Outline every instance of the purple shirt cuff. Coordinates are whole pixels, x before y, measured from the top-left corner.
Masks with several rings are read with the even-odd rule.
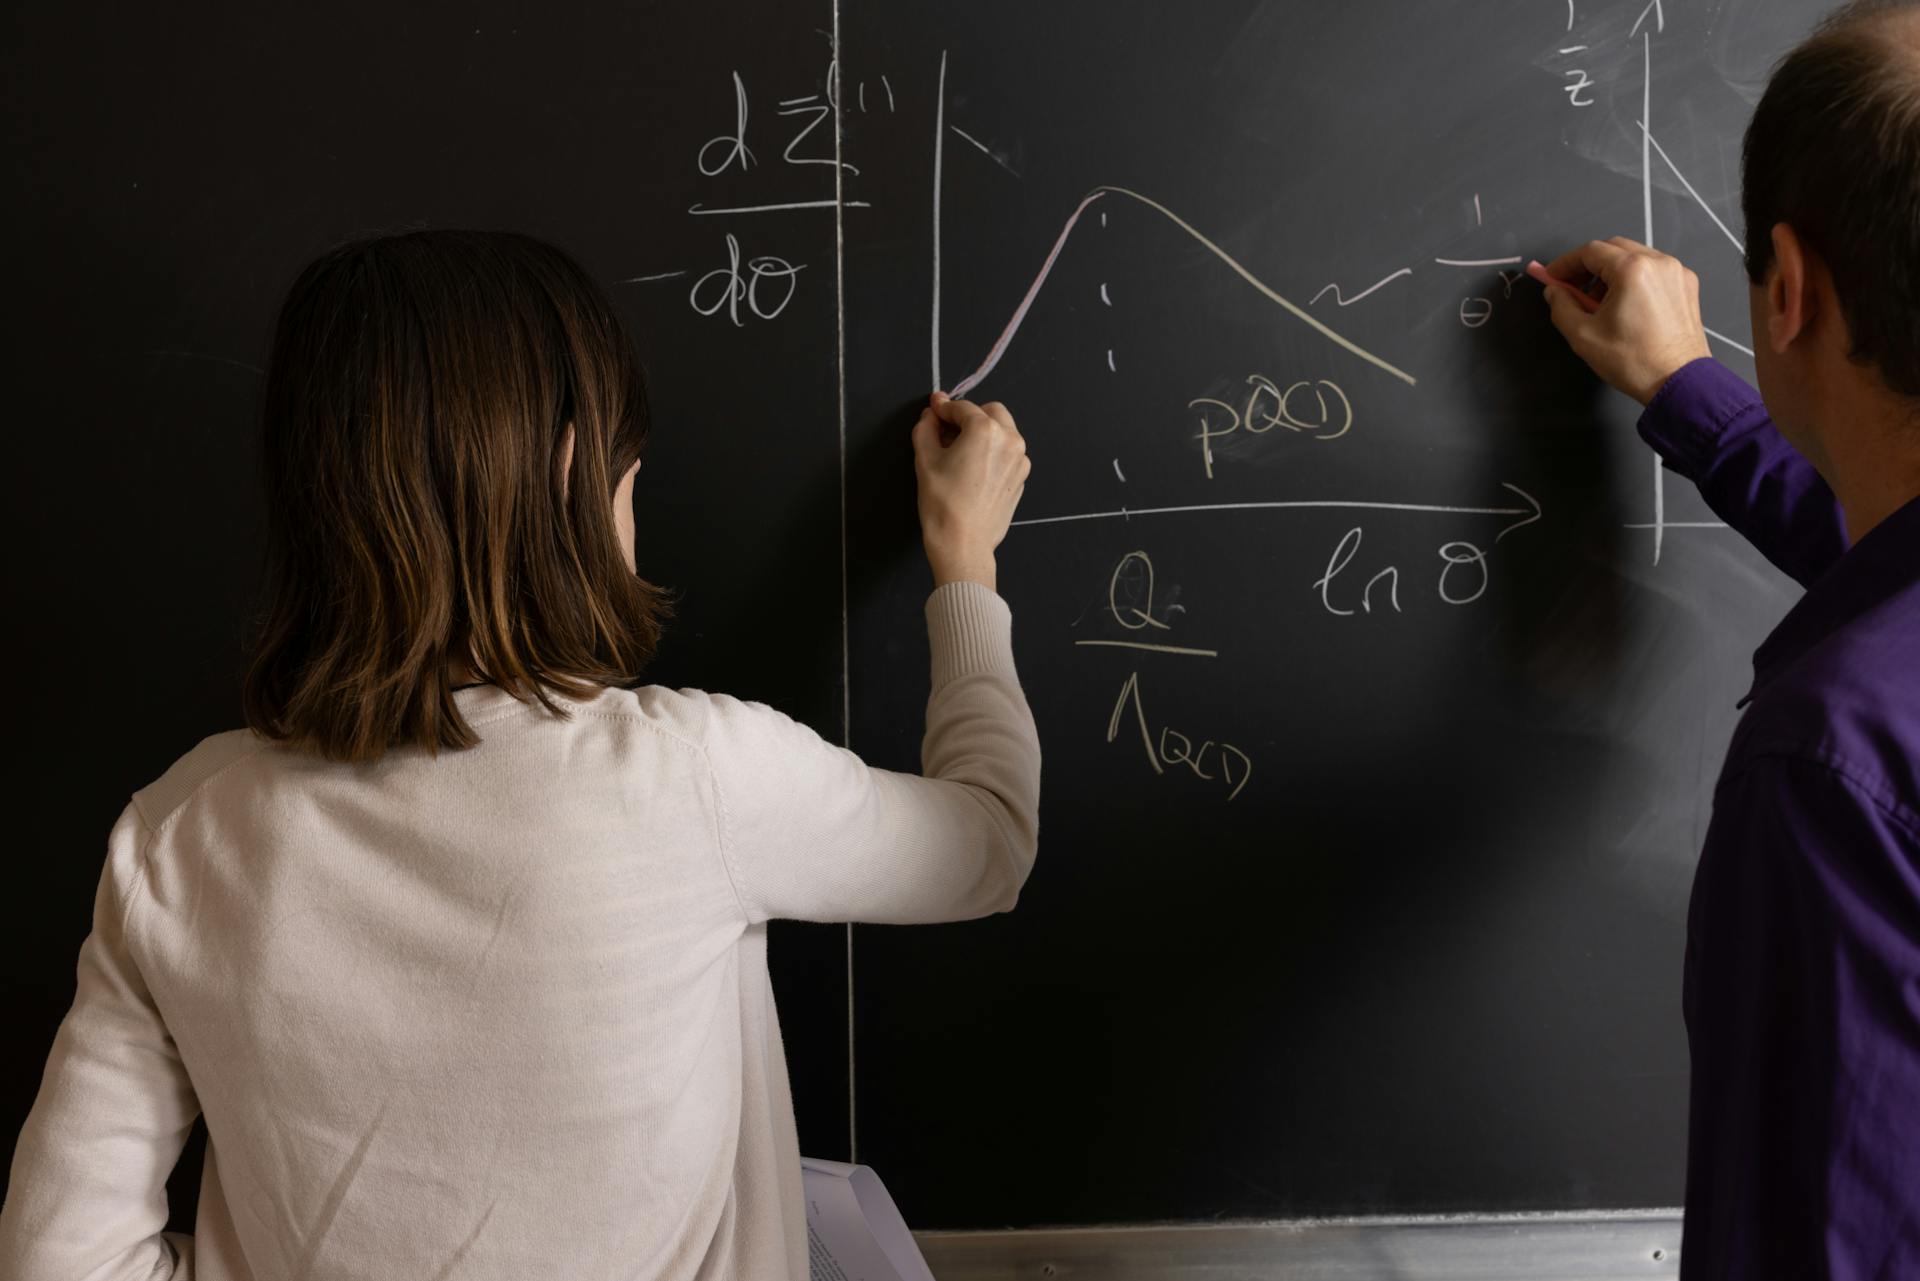
[[[1637,424],[1642,437],[1674,471],[1696,481],[1722,453],[1728,439],[1769,420],[1758,391],[1712,357],[1700,357],[1675,371],[1647,404]]]

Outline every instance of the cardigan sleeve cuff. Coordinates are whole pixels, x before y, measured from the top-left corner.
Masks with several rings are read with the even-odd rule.
[[[1011,643],[1011,610],[1003,598],[982,584],[961,579],[936,588],[925,604],[932,663],[932,688],[936,691],[952,680],[968,675],[990,673],[1017,679]]]

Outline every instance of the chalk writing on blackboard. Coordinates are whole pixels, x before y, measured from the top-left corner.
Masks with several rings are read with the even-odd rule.
[[[817,164],[832,165],[836,162],[834,156],[795,156],[794,152],[821,122],[832,115],[833,107],[820,99],[820,94],[811,94],[781,101],[776,114],[781,117],[805,116],[809,119],[792,137],[783,150],[782,156],[787,163],[796,165]],[[858,175],[858,169],[849,162],[840,161],[846,173]]]
[[[806,154],[810,136],[840,109],[840,77],[837,57],[828,63],[823,90],[776,100],[775,118],[794,120],[779,154],[787,165],[801,167],[825,165],[835,167],[834,196],[810,199],[783,199],[717,206],[701,201],[689,205],[687,213],[698,217],[722,217],[816,209],[843,210],[868,207],[869,202],[844,198],[837,181],[841,174],[858,175],[857,167],[839,159],[837,139],[831,155]],[[742,302],[748,315],[764,320],[776,319],[793,299],[803,265],[773,252],[744,257],[737,236],[725,235],[726,263],[703,273],[688,292],[688,302],[696,313],[710,317],[724,312],[734,326],[743,324]],[[695,166],[705,178],[719,178],[737,169],[742,175],[759,163],[749,140],[752,118],[749,89],[739,70],[730,72],[733,104],[731,127],[703,142],[694,153]],[[677,278],[690,273],[681,269],[627,277],[622,283],[640,283]],[[891,84],[882,76],[887,112],[896,109]],[[856,86],[861,111],[867,111],[864,79]]]
[[[1219,783],[1226,791],[1226,799],[1229,803],[1238,796],[1251,777],[1253,761],[1244,751],[1230,743],[1206,739],[1196,749],[1190,736],[1165,724],[1156,735],[1150,726],[1141,691],[1138,671],[1130,674],[1122,686],[1108,725],[1106,741],[1112,743],[1117,740],[1130,710],[1148,761],[1155,774],[1165,775],[1167,766],[1185,766],[1199,779]],[[1210,754],[1213,762],[1212,772],[1207,768]]]
[[[1344,575],[1361,550],[1365,530],[1354,525],[1335,546],[1322,576],[1312,584],[1324,609],[1332,615],[1345,616],[1373,612],[1374,589],[1384,582],[1386,604],[1394,613],[1402,612],[1398,594],[1400,572],[1398,566],[1388,565],[1367,578],[1356,600],[1342,593],[1340,599],[1349,599],[1358,608],[1346,608],[1336,603],[1335,581]],[[1487,551],[1467,540],[1453,540],[1439,545],[1436,554],[1441,563],[1435,582],[1436,595],[1443,603],[1456,606],[1471,604],[1483,597],[1491,581]]]
[[[1162,610],[1156,610],[1154,601],[1155,583],[1153,563],[1146,550],[1128,552],[1120,559],[1109,579],[1107,598],[1107,613],[1119,626],[1130,632],[1156,631],[1163,633],[1172,631],[1172,624],[1167,619],[1185,607],[1172,602]],[[1130,639],[1079,639],[1073,643],[1078,646],[1116,648],[1192,657],[1218,658],[1219,650],[1209,648],[1164,643],[1160,640]]]
[[[1338,333],[1257,277],[1233,256],[1168,207],[1134,190],[1105,184],[1088,193],[1067,218],[1034,279],[1003,330],[975,371],[955,384],[949,393],[959,398],[967,394],[991,373],[1014,338],[1081,215],[1094,203],[1108,195],[1124,196],[1157,212],[1203,246],[1261,294],[1336,345],[1410,385],[1417,385],[1417,378]],[[938,317],[938,297],[936,288],[934,315]],[[940,204],[936,194],[936,216]]]
[[[696,155],[696,162],[702,175],[713,177],[725,172],[736,164],[744,171],[755,162],[746,141],[749,108],[747,93],[740,73],[735,70],[732,74],[735,102],[735,122],[732,132],[713,137],[703,144]],[[716,147],[724,148],[717,159],[710,159]]]
[[[1170,631],[1170,624],[1154,616],[1155,573],[1150,556],[1145,550],[1134,550],[1122,557],[1110,577],[1108,589],[1108,612],[1121,627],[1131,630],[1150,628]]]
[[[838,104],[838,62],[828,64],[826,94],[816,92],[778,100],[774,114],[781,118],[802,118],[796,130],[790,128],[780,156],[789,166],[836,165],[835,156],[795,154],[820,125],[832,116]],[[703,176],[716,177],[737,166],[743,172],[757,162],[748,141],[750,113],[749,93],[740,72],[732,72],[734,111],[732,128],[707,140],[696,153],[696,163]],[[848,173],[857,174],[859,170],[847,161],[837,161]],[[893,105],[890,84],[887,88],[889,111]],[[828,208],[836,203],[828,200]]]
[[[1334,603],[1332,592],[1333,581],[1344,571],[1360,549],[1364,532],[1362,527],[1354,526],[1341,538],[1327,564],[1326,571],[1313,585],[1319,591],[1321,603],[1327,612],[1339,616],[1352,616],[1356,610],[1339,606]],[[1372,613],[1372,594],[1376,585],[1386,582],[1386,601],[1395,612],[1400,612],[1398,597],[1399,572],[1397,567],[1389,565],[1375,573],[1365,584],[1358,601],[1360,610]]]
[[[1277,427],[1324,442],[1342,438],[1351,430],[1354,418],[1351,402],[1338,384],[1326,379],[1294,381],[1284,389],[1262,374],[1254,374],[1245,379],[1251,388],[1243,409],[1209,396],[1188,401],[1188,409],[1202,408],[1197,438],[1200,442],[1204,474],[1210,481],[1214,476],[1212,442],[1237,432],[1260,436]],[[1216,424],[1202,407],[1211,407],[1222,416]]]
[[[1446,566],[1440,573],[1437,585],[1437,593],[1444,602],[1454,605],[1463,605],[1479,599],[1486,591],[1489,581],[1486,552],[1470,542],[1460,540],[1443,544],[1436,553]],[[1462,588],[1449,589],[1450,574],[1460,566],[1474,566],[1478,572],[1477,585],[1464,595],[1456,594]]]
[[[689,301],[696,312],[710,317],[725,308],[734,326],[741,325],[740,302],[746,302],[750,314],[764,320],[773,320],[791,301],[797,286],[797,275],[805,267],[774,255],[757,255],[743,262],[739,240],[730,233],[725,236],[728,264],[708,271],[697,280],[689,292]],[[768,290],[763,297],[762,285]]]
[[[1328,283],[1310,299],[1309,305],[1316,303],[1328,292],[1333,292],[1337,306],[1346,307],[1358,302],[1395,280],[1412,274],[1412,268],[1402,267],[1379,280],[1349,298],[1344,296],[1336,283]]]

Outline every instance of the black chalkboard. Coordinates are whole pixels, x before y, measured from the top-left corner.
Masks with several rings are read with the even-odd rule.
[[[556,240],[610,284],[637,330],[658,424],[637,494],[642,571],[682,593],[656,678],[767,700],[886,766],[915,766],[927,662],[905,429],[929,385],[957,383],[985,360],[1057,242],[1060,254],[978,394],[1015,407],[1037,467],[1000,569],[1046,754],[1042,857],[1018,912],[986,922],[908,930],[784,925],[772,950],[805,1148],[875,1163],[916,1226],[969,1227],[1306,1214],[1614,1207],[1679,1201],[1686,1061],[1676,1004],[1687,885],[1748,654],[1792,594],[1636,442],[1628,409],[1567,356],[1514,262],[1598,234],[1648,235],[1698,268],[1720,356],[1750,375],[1737,232],[1738,138],[1769,64],[1815,16],[1811,0],[1712,3],[1046,4],[385,5],[346,3],[97,14],[45,3],[21,6],[4,52],[17,258],[6,310],[15,457],[13,671],[24,675],[17,893],[2,938],[13,1048],[0,1068],[0,1129],[18,1131],[71,983],[108,827],[126,798],[201,736],[232,726],[261,529],[251,436],[269,317],[293,271],[340,235],[424,223],[515,227]]]
[[[1672,477],[1660,488],[1625,399],[1599,390],[1553,332],[1520,262],[1598,235],[1646,238],[1697,266],[1709,326],[1750,348],[1738,221],[1738,142],[1771,63],[1817,16],[1814,3],[1300,3],[873,6],[842,18],[846,71],[911,83],[918,138],[903,146],[893,118],[848,113],[849,191],[846,308],[850,420],[873,459],[854,468],[853,742],[880,762],[912,763],[922,645],[899,622],[922,588],[902,538],[908,502],[892,487],[906,371],[957,382],[985,359],[1084,197],[1110,185],[1078,218],[1003,357],[976,393],[1014,407],[1035,458],[1021,517],[1000,558],[1021,669],[1045,744],[1041,858],[1019,910],[989,922],[925,930],[858,928],[854,948],[858,1143],[916,1222],[959,1227],[1340,1214],[1677,1205],[1682,1197],[1686,1056],[1678,1004],[1688,883],[1750,654],[1793,593]],[[1751,377],[1749,357],[1716,338],[1716,352]],[[1493,509],[1453,514],[1364,505]],[[1114,641],[1218,652],[1117,649]]]

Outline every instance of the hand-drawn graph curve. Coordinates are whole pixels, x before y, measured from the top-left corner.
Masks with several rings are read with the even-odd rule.
[[[1123,187],[1103,184],[1087,194],[1068,218],[1034,280],[1019,303],[1011,319],[979,367],[955,385],[950,394],[959,398],[989,376],[1010,344],[1081,215],[1095,202],[1109,194],[1127,197],[1157,211],[1225,263],[1265,297],[1342,348],[1411,385],[1417,385],[1417,378],[1341,335],[1299,307],[1256,276],[1229,253],[1172,210],[1145,195]]]
[[[1263,296],[1331,342],[1408,384],[1417,385],[1416,377],[1335,331],[1268,285],[1214,241],[1168,207],[1137,191],[1113,185],[1100,185],[1089,192],[1067,218],[1034,279],[1003,330],[979,366],[951,388],[948,394],[960,398],[988,377],[1010,345],[1082,214],[1095,202],[1109,195],[1124,196],[1156,211],[1222,261]],[[940,389],[940,225],[946,55],[943,51],[937,85],[933,211],[933,277],[932,366],[934,389]]]

